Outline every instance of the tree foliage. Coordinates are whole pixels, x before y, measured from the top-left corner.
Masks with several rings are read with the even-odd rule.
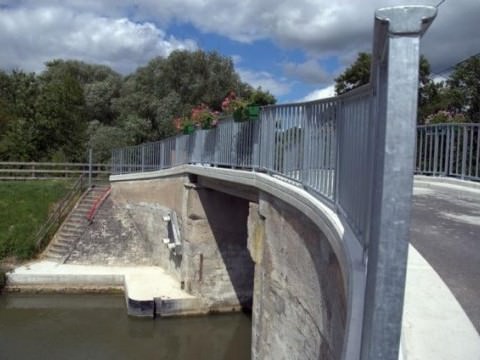
[[[222,99],[232,91],[260,105],[274,103],[275,99],[271,94],[261,89],[255,89],[240,80],[239,75],[235,72],[232,60],[215,52],[194,51],[174,51],[167,58],[157,57],[125,78],[105,65],[88,64],[80,61],[58,59],[47,62],[44,72],[37,74],[31,74],[18,70],[7,73],[0,70],[0,160],[35,161],[41,160],[76,161],[84,160],[87,147],[93,147],[98,161],[108,161],[112,148],[149,141],[156,141],[175,134],[174,119],[190,114],[193,109],[201,105],[216,110],[221,110]]]
[[[354,63],[349,67],[339,76],[335,80],[335,90],[337,95],[340,95],[352,90],[362,85],[369,83],[370,76],[371,58],[371,54],[363,52],[360,52],[357,57]]]
[[[473,56],[465,61],[457,65],[447,81],[446,85],[448,89],[448,95],[451,100],[450,100],[449,108],[457,113],[464,113],[472,122],[480,122],[480,56]]]
[[[423,54],[420,59],[419,74],[418,117],[418,123],[425,123],[442,121],[457,122],[462,120],[468,122],[480,122],[480,60],[479,56],[474,56],[458,64],[446,80],[442,82],[434,81],[431,76],[430,64]],[[371,55],[366,53],[359,53],[356,61],[335,79],[335,88],[337,95],[343,94],[369,82],[370,78]]]

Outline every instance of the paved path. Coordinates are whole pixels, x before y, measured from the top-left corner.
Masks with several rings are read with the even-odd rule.
[[[475,189],[445,184],[420,181],[416,181],[414,192],[411,243],[428,262],[440,276],[454,295],[479,333],[480,331],[480,188]]]

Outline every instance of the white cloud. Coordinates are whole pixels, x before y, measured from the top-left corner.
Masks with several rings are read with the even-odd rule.
[[[310,101],[328,98],[335,96],[335,85],[333,84],[324,88],[316,90],[310,93],[301,100],[302,101]]]
[[[175,49],[196,49],[196,44],[190,40],[180,40],[167,35],[153,24],[148,22],[136,23],[126,18],[110,18],[89,13],[79,13],[63,8],[45,7],[32,10],[20,9],[6,9],[0,10],[0,46],[2,50],[0,54],[0,66],[6,68],[19,67],[28,71],[38,71],[42,69],[45,61],[55,58],[67,59],[72,58],[92,62],[106,64],[123,73],[127,73],[142,65],[155,56],[166,56]]]
[[[231,57],[234,64],[237,65],[242,62],[243,59],[241,55],[234,54],[236,55],[232,55]]]
[[[147,58],[153,52],[160,52],[175,46],[192,46],[188,42],[171,39],[156,27],[166,28],[171,23],[188,23],[205,32],[213,33],[243,42],[250,42],[261,39],[270,39],[283,47],[300,49],[312,57],[338,56],[342,64],[348,65],[359,50],[371,50],[374,10],[379,7],[410,3],[436,5],[440,0],[366,0],[362,1],[340,0],[298,0],[293,3],[289,0],[244,0],[163,0],[136,0],[132,6],[132,0],[67,0],[60,2],[56,0],[1,0],[5,7],[0,12],[2,18],[12,18],[11,27],[20,32],[5,32],[4,24],[0,27],[2,51],[0,61],[3,65],[6,59],[11,57],[11,51],[5,54],[5,43],[10,46],[12,41],[18,40],[17,47],[24,46],[23,60],[33,53],[28,51],[32,41],[46,53],[52,49],[61,49],[64,42],[64,32],[81,31],[93,35],[100,27],[95,24],[111,24],[118,19],[128,18],[129,29],[125,38],[138,39],[127,45],[118,43],[121,37],[113,37],[112,44],[105,40],[107,49],[114,44],[117,48],[117,53],[122,55],[126,52],[132,63],[138,63],[138,58]],[[479,0],[454,0],[445,2],[440,8],[438,16],[422,42],[422,50],[430,61],[434,70],[443,69],[468,56],[478,52],[478,20],[480,16]],[[67,14],[66,19],[72,20],[74,24],[65,24],[63,17],[49,18],[42,20],[32,15],[42,8],[58,7],[60,3],[73,14],[86,17],[84,25]],[[17,8],[29,12],[28,21],[16,24],[19,15],[12,10]],[[149,30],[146,21],[155,21]],[[117,24],[117,28],[125,28],[125,24]],[[84,50],[88,57],[91,52],[88,48]],[[112,30],[109,37],[118,33]],[[138,54],[142,49],[146,55]],[[119,59],[108,59],[116,63]],[[155,36],[155,29],[159,31]]]
[[[271,74],[267,72],[260,72],[248,70],[246,69],[238,68],[236,69],[240,76],[241,80],[249,84],[255,88],[260,87],[264,90],[268,90],[274,95],[278,97],[289,93],[291,86],[290,84],[282,80],[278,80]]]
[[[410,3],[436,6],[440,0],[366,0],[362,1],[340,0],[298,0],[293,3],[289,0],[247,0],[243,1],[229,0],[162,0],[160,7],[157,0],[138,0],[136,13],[139,17],[156,15],[161,21],[168,22],[173,19],[188,22],[206,32],[216,33],[240,41],[249,42],[260,39],[270,39],[285,47],[300,49],[313,56],[338,56],[343,59],[349,59],[359,51],[371,50],[373,29],[374,12],[376,8]],[[440,8],[438,16],[422,43],[422,50],[431,62],[434,70],[446,67],[461,59],[478,52],[478,20],[480,16],[479,0],[453,0],[445,2]],[[118,1],[109,0],[107,3],[117,5]]]
[[[300,64],[289,62],[283,64],[283,70],[286,75],[297,79],[307,83],[314,83],[316,84],[325,82],[331,80],[331,76],[323,69],[317,61],[312,59]]]

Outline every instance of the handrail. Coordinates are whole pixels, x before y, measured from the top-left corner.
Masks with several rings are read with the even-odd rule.
[[[98,176],[103,176],[111,174],[110,163],[106,164],[70,163],[33,162],[0,162],[0,180],[23,180],[30,179],[34,180],[41,179],[58,179],[72,177],[79,174],[87,174]]]
[[[96,213],[99,208],[110,194],[111,192],[111,188],[110,185],[102,195],[98,197],[92,205],[86,216],[87,220],[91,223]]]
[[[6,165],[19,166],[49,166],[53,167],[57,166],[76,167],[85,167],[91,165],[88,163],[67,163],[45,162],[26,162],[4,161],[0,161],[0,165],[2,166]],[[92,166],[95,167],[103,167],[107,168],[110,167],[110,163],[93,163]]]
[[[65,195],[55,209],[50,215],[47,220],[37,232],[34,237],[36,249],[39,250],[44,243],[47,236],[51,233],[53,228],[57,229],[61,222],[75,204],[78,195],[83,192],[85,185],[84,176],[82,173],[76,181],[69,192]]]

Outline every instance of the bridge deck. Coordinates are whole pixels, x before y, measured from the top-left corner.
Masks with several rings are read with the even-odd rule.
[[[476,328],[480,333],[480,273],[480,188],[460,186],[439,182],[416,181],[413,206],[411,243],[430,264],[440,276],[452,292]]]

